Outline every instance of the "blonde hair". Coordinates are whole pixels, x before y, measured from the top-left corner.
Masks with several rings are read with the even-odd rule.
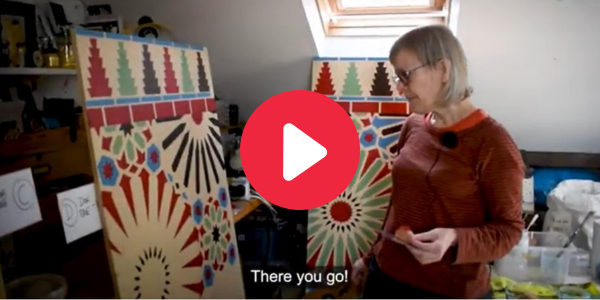
[[[472,94],[473,90],[468,84],[467,60],[463,49],[459,41],[454,35],[446,26],[436,25],[431,25],[417,28],[405,34],[395,42],[390,51],[389,58],[391,63],[401,50],[408,50],[414,53],[419,61],[427,66],[435,66],[442,59],[449,59],[451,66],[449,80],[443,88],[444,90],[443,99],[445,103],[455,102],[460,101],[468,97]]]

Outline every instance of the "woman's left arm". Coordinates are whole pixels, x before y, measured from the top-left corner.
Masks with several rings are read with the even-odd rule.
[[[482,147],[480,159],[480,183],[487,213],[489,222],[482,226],[470,228],[456,228],[456,264],[490,262],[505,255],[517,244],[521,237],[524,224],[521,216],[522,206],[522,183],[524,176],[524,168],[521,155],[513,140],[506,131],[502,130],[495,138]]]

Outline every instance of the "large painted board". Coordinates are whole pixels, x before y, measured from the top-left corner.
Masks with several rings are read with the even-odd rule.
[[[328,96],[336,101],[349,113],[355,124],[361,147],[359,167],[352,181],[344,192],[329,204],[308,211],[308,219],[307,264],[309,268],[349,268],[354,261],[369,251],[377,236],[377,231],[381,229],[388,207],[391,190],[391,165],[398,146],[399,134],[403,123],[409,112],[409,106],[404,97],[398,94],[392,79],[393,69],[385,58],[317,58],[313,61],[312,90]]]
[[[97,191],[115,284],[120,298],[245,298],[232,212],[227,187],[220,134],[218,128],[207,48],[131,36],[76,29],[75,36],[79,75],[86,106],[86,117],[96,170]]]

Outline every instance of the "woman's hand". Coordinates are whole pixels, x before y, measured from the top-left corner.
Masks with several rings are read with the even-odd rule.
[[[357,285],[361,285],[360,284],[364,278],[365,274],[365,263],[363,258],[358,258],[353,265],[351,276],[352,281]]]
[[[449,248],[456,243],[457,237],[456,230],[449,228],[437,228],[430,231],[418,234],[415,234],[412,243],[405,245],[418,261],[422,264],[429,264],[441,261],[442,258],[448,249]]]

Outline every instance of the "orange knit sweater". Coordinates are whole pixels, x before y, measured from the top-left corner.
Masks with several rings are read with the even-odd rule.
[[[367,260],[374,255],[382,271],[387,275],[403,283],[435,293],[454,298],[478,298],[490,290],[490,283],[488,263],[507,254],[520,238],[523,227],[521,216],[521,194],[524,169],[519,150],[505,129],[481,110],[477,110],[466,118],[449,128],[439,129],[431,126],[427,116],[412,114],[402,128],[400,140],[400,152],[393,165],[393,188],[390,205],[382,230],[392,233],[401,225],[407,225],[416,233],[424,232],[438,227],[456,228],[458,236],[457,245],[449,249],[441,262],[422,266],[404,246],[383,239],[379,236]],[[440,136],[445,131],[456,132],[459,142],[452,150],[441,146]],[[427,176],[430,171],[428,183]]]

